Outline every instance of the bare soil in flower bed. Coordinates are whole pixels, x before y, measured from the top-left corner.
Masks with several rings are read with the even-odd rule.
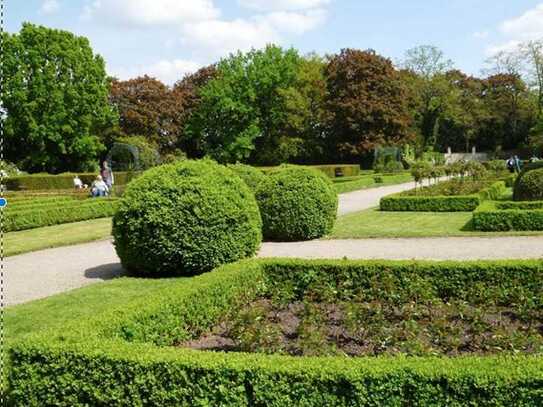
[[[443,302],[435,300],[427,303],[411,302],[399,305],[376,301],[370,302],[357,301],[338,303],[296,302],[281,304],[268,299],[258,299],[224,318],[218,325],[198,339],[181,343],[177,346],[203,350],[277,353],[298,356],[318,356],[331,355],[368,356],[384,354],[431,355],[457,356],[466,354],[485,355],[503,353],[519,353],[534,354],[543,352],[543,310],[533,307],[522,307],[474,306],[462,301]]]

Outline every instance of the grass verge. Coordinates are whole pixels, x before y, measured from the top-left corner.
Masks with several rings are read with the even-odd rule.
[[[472,226],[472,212],[389,212],[381,211],[377,208],[372,208],[364,211],[348,214],[337,219],[333,232],[328,238],[332,239],[363,238],[387,238],[420,237],[475,236],[499,236],[522,235],[542,235],[542,232],[483,232],[474,230]]]
[[[64,224],[20,231],[6,233],[4,236],[4,242],[5,256],[10,256],[43,249],[82,243],[103,239],[111,235],[111,218],[100,218],[86,221]]]

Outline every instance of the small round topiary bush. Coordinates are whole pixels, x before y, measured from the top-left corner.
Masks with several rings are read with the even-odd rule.
[[[537,169],[529,170],[520,174],[515,183],[514,188],[514,200],[522,201],[529,200],[543,200],[543,168],[539,168]]]
[[[247,185],[228,168],[207,160],[197,161],[182,161],[154,168],[147,171],[128,185],[113,220],[113,232],[115,248],[124,267],[134,274],[146,276],[171,276],[190,275],[211,270],[217,266],[253,255],[259,247],[261,240],[261,219],[254,195]]]
[[[266,176],[261,170],[252,166],[239,163],[234,164],[229,164],[228,167],[234,172],[248,185],[251,190],[255,191],[257,186]]]
[[[263,234],[266,239],[284,241],[308,240],[320,237],[330,232],[336,218],[338,198],[330,180],[318,170],[292,166],[285,166],[270,173],[257,187],[256,195],[263,222]]]

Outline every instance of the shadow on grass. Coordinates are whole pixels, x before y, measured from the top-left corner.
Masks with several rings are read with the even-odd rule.
[[[464,232],[474,232],[476,231],[474,227],[473,220],[471,217],[470,219],[460,230]]]
[[[126,275],[125,271],[122,267],[120,263],[110,263],[87,269],[84,273],[85,277],[92,279],[109,280],[118,277]]]

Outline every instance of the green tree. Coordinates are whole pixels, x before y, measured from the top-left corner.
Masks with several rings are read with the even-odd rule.
[[[18,34],[3,34],[3,101],[5,137],[5,154],[7,159],[17,163],[27,171],[40,171],[59,172],[69,170],[88,170],[97,168],[99,154],[105,149],[99,134],[114,124],[117,118],[107,101],[109,84],[102,57],[94,54],[87,39],[83,37],[78,37],[68,32],[25,23]]]
[[[354,159],[378,145],[388,145],[401,144],[410,138],[409,129],[410,120],[407,102],[407,91],[398,72],[389,60],[371,51],[363,51],[351,49],[345,49],[331,58],[326,68],[327,90],[326,106],[330,115],[328,124],[330,149],[339,152],[340,159]]]
[[[186,129],[189,136],[198,139],[204,152],[221,162],[233,162],[250,159],[250,161],[261,164],[274,164],[281,160],[277,153],[283,136],[287,117],[284,100],[280,91],[294,85],[300,60],[298,53],[292,49],[284,50],[278,46],[269,45],[265,49],[236,54],[222,60],[217,64],[217,77],[209,81],[200,91],[200,103],[189,119]]]
[[[323,162],[334,158],[326,149],[326,130],[327,112],[325,108],[326,92],[326,79],[324,75],[326,64],[322,58],[315,54],[310,54],[301,60],[294,85],[286,89],[279,90],[286,110],[286,124],[284,140],[279,150],[287,150],[282,156],[286,158],[294,159],[305,162]]]

